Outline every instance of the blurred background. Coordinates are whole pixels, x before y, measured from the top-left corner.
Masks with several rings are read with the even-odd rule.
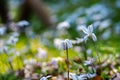
[[[60,44],[60,41],[67,38],[72,40],[76,40],[76,38],[80,38],[84,36],[82,32],[80,32],[80,26],[82,25],[87,26],[91,24],[94,26],[94,31],[97,37],[97,41],[96,43],[102,62],[107,64],[104,69],[104,74],[102,74],[102,77],[108,78],[109,77],[105,74],[109,74],[112,69],[107,67],[108,65],[112,65],[119,73],[120,69],[120,61],[119,63],[120,57],[120,41],[119,43],[120,37],[119,38],[120,32],[120,0],[0,0],[0,80],[21,80],[25,79],[26,80],[29,78],[35,80],[39,80],[41,76],[47,75],[49,74],[56,75],[54,76],[63,74],[66,69],[66,66],[64,62],[65,60],[65,56],[64,51],[58,49],[58,45]],[[79,73],[78,72],[78,68],[79,68],[83,67],[79,65],[75,63],[74,64],[74,60],[78,59],[82,62],[84,55],[82,54],[86,53],[90,56],[91,55],[95,56],[95,50],[92,44],[92,42],[87,42],[85,47],[83,44],[75,44],[75,46],[70,51],[69,56],[71,63],[74,66],[71,66],[71,72]],[[62,80],[66,80],[63,78],[59,79]],[[113,74],[113,72],[110,73]],[[52,79],[55,80],[57,79]]]

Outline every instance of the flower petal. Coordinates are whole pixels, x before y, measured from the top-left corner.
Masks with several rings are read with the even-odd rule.
[[[82,26],[81,29],[85,34],[89,34],[88,29],[84,26]]]
[[[67,45],[65,45],[69,48],[70,48],[74,47],[72,46],[72,42],[70,40],[66,39],[65,42]]]
[[[93,41],[97,41],[97,38],[95,34],[93,33],[92,32],[92,37]]]
[[[92,33],[93,31],[93,25],[89,25],[88,28],[89,33]]]
[[[85,43],[88,39],[89,35],[86,35],[84,38]]]

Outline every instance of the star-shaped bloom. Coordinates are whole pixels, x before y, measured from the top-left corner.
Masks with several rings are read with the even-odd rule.
[[[69,39],[65,39],[65,40],[61,42],[60,48],[64,50],[68,50],[66,49],[71,48],[73,47],[72,43]]]
[[[75,75],[77,74],[71,73],[70,74],[70,78],[74,80],[87,80],[87,75],[85,74]]]
[[[86,61],[85,61],[84,65],[90,65],[94,63],[96,61],[92,58],[90,59]]]
[[[87,73],[87,77],[90,79],[91,78],[93,78],[98,75],[95,73],[91,74],[93,73]]]
[[[93,32],[93,25],[89,25],[87,29],[85,26],[81,26],[81,30],[87,35],[84,37],[85,42],[86,41],[88,40],[88,37],[92,37],[93,41],[97,41],[97,37],[96,36]]]
[[[48,76],[44,77],[43,77],[39,80],[48,80],[49,77],[50,79],[51,75]]]
[[[87,80],[87,75],[85,74],[80,74],[78,77],[77,75],[78,79],[79,80]]]
[[[74,80],[77,80],[77,76],[73,73],[70,73],[70,78]]]

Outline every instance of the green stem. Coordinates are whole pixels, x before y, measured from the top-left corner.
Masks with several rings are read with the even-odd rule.
[[[12,72],[14,72],[14,71],[11,61],[8,61],[8,63]],[[5,53],[8,59],[8,55],[5,51]]]
[[[93,44],[96,51],[96,56],[99,62],[99,65],[101,63],[100,56],[98,52],[97,47],[94,41],[92,41]]]
[[[68,48],[66,50],[67,60],[67,64],[68,72],[68,76],[67,74],[68,80],[69,80],[69,63],[68,52]]]
[[[84,51],[83,56],[84,54],[84,59],[87,60],[87,52],[86,54],[87,47],[85,43],[83,43]]]

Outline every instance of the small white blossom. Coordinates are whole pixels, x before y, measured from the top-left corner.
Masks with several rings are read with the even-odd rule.
[[[51,64],[53,68],[57,69],[58,67],[58,62],[56,58],[52,58],[50,62],[50,64]]]
[[[77,75],[78,79],[79,80],[87,80],[87,75],[85,74],[80,74],[78,77]]]
[[[104,32],[103,32],[102,36],[101,34],[102,39],[106,40],[110,38],[111,34],[111,30],[109,29],[108,29]]]
[[[4,35],[6,31],[6,27],[0,27],[0,35]]]
[[[97,37],[96,36],[93,32],[93,25],[89,25],[88,28],[87,28],[83,26],[82,25],[81,29],[86,35],[84,38],[85,41],[89,40],[88,39],[88,37],[92,37],[93,41],[97,41]]]
[[[70,78],[74,80],[78,80],[76,75],[74,73],[70,73]]]
[[[47,54],[46,50],[45,50],[41,48],[39,48],[38,51],[37,57],[41,59],[46,59],[47,55]]]
[[[4,47],[0,48],[0,53],[3,53],[6,52],[4,53],[8,52],[9,47],[7,46],[2,46]]]
[[[44,77],[43,77],[39,80],[48,80],[49,77],[50,79],[51,75],[48,76]]]
[[[24,20],[23,21],[19,21],[17,24],[17,26],[21,27],[25,26],[29,26],[30,24],[28,21]]]
[[[64,21],[64,22],[59,23],[57,27],[58,31],[59,30],[63,28],[68,28],[66,29],[70,28],[70,25],[68,21]]]
[[[32,59],[32,58],[28,60],[24,60],[24,64],[28,64],[32,65],[37,63],[36,59]]]
[[[54,40],[54,46],[56,47],[60,46],[62,41],[64,40],[57,38],[55,39]]]
[[[58,64],[59,60],[61,62],[64,60],[60,57],[55,57],[57,58],[52,58],[50,62],[50,63],[52,67],[57,69],[58,68]]]
[[[14,32],[10,34],[12,35],[10,36],[18,37],[19,35],[19,33],[18,32]]]
[[[91,49],[87,49],[86,52],[89,56],[92,52],[92,50]]]
[[[9,41],[8,39],[7,44],[11,45],[15,45],[18,40],[18,38],[13,36],[10,36]]]
[[[90,65],[94,63],[96,61],[92,58],[90,59],[86,61],[85,61],[84,65]]]
[[[103,21],[102,21],[99,26],[99,30],[102,30],[108,28],[111,24],[112,23],[110,19],[108,19]]]
[[[65,39],[65,40],[61,42],[60,48],[64,50],[68,50],[66,49],[71,48],[73,47],[72,43],[69,39]]]
[[[89,78],[94,78],[94,77],[98,75],[95,73],[91,74],[93,73],[88,73],[87,76]]]
[[[78,25],[86,24],[87,22],[87,21],[86,17],[81,17],[77,19],[76,22]]]

